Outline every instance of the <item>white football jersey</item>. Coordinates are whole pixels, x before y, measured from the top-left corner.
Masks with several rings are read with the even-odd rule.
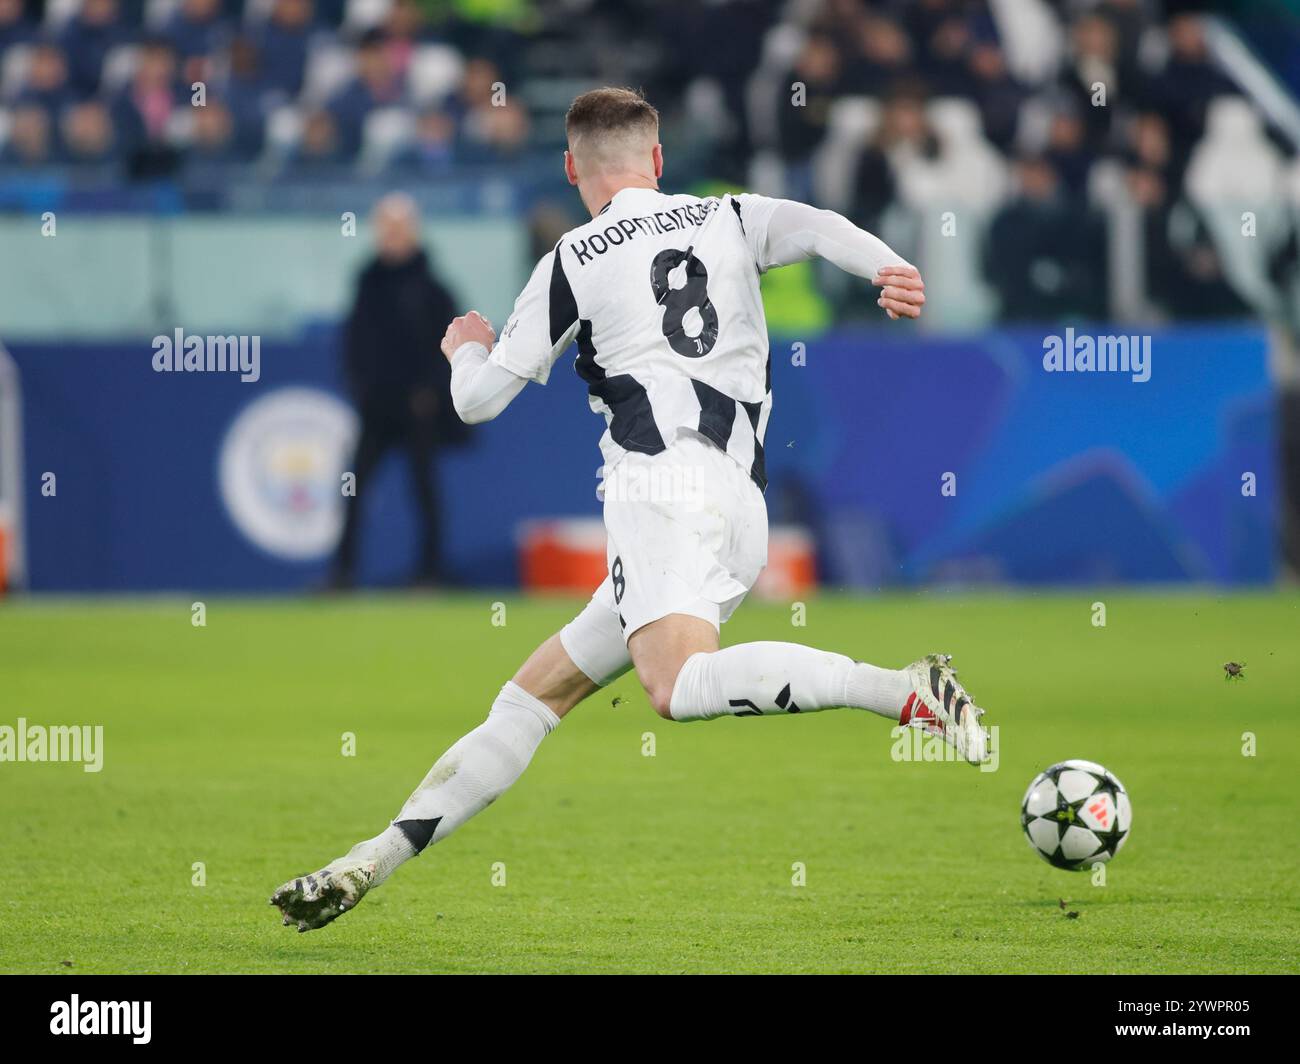
[[[761,489],[767,486],[762,445],[772,404],[769,345],[759,283],[768,219],[781,201],[746,194],[704,198],[631,187],[620,191],[598,216],[569,232],[537,265],[489,358],[517,376],[545,383],[553,363],[575,338],[579,347],[575,368],[588,385],[590,407],[607,419],[601,446],[607,474],[627,452],[659,454],[685,429],[701,433],[743,467]]]

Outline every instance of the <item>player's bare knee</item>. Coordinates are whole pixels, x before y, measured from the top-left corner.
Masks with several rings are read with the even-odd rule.
[[[667,669],[660,668],[652,671],[638,670],[638,677],[651,706],[658,715],[667,720],[673,720],[670,709],[679,668]]]
[[[659,716],[667,720],[673,720],[671,713],[671,704],[675,683],[656,683],[646,687],[646,692],[652,707]]]

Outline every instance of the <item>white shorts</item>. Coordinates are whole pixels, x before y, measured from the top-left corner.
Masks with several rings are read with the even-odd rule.
[[[560,632],[562,643],[574,663],[595,682],[604,685],[630,666],[625,640],[641,627],[670,614],[688,614],[706,620],[716,628],[727,620],[744,598],[767,563],[768,517],[762,494],[743,468],[702,436],[681,432],[675,442],[658,455],[626,454],[603,483],[608,574],[583,612]]]

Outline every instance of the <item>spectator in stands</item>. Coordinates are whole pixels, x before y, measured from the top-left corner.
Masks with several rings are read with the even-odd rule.
[[[913,50],[909,38],[898,23],[889,18],[867,15],[853,23],[851,36],[847,38],[851,45],[844,56],[843,74],[839,84],[840,91],[852,95],[880,95],[907,74],[913,63]]]
[[[173,173],[179,163],[179,156],[170,140],[171,121],[177,108],[189,105],[189,95],[176,81],[176,57],[169,43],[161,39],[147,41],[141,48],[132,81],[118,95],[113,104],[113,119],[121,137],[127,159],[129,176],[136,179],[149,179]]]
[[[896,198],[898,173],[914,159],[936,160],[940,151],[940,143],[926,115],[924,88],[919,81],[905,81],[897,86],[885,102],[876,132],[859,157],[853,183],[851,215],[856,223],[869,230],[879,230],[882,213]]]
[[[1107,20],[1115,32],[1118,60],[1122,69],[1136,72],[1139,68],[1139,51],[1144,34],[1151,24],[1152,5],[1146,0],[1096,0],[1093,11]]]
[[[1201,17],[1184,13],[1171,19],[1168,26],[1169,58],[1162,72],[1153,79],[1151,89],[1151,107],[1166,116],[1169,126],[1175,170],[1181,173],[1193,148],[1204,132],[1206,114],[1210,101],[1220,95],[1236,95],[1235,85],[1211,64]]]
[[[919,48],[915,70],[936,96],[973,96],[976,86],[969,65],[968,56],[975,42],[974,28],[971,14],[964,5],[951,0],[921,0],[921,8],[930,8],[934,17],[926,20],[934,24],[917,41]]]
[[[1222,261],[1209,231],[1198,211],[1186,200],[1178,198],[1157,166],[1137,161],[1126,173],[1129,198],[1142,210],[1145,235],[1147,293],[1161,309],[1174,318],[1193,319],[1249,316],[1250,310],[1226,279]]]
[[[209,166],[250,161],[253,156],[238,138],[235,120],[231,111],[222,100],[209,96],[205,107],[194,109],[188,163],[197,166]]]
[[[26,166],[39,166],[55,161],[55,147],[52,134],[52,121],[49,113],[45,108],[31,104],[23,104],[14,108],[11,114],[11,124],[7,140],[0,151],[0,160],[7,164]]]
[[[333,116],[327,109],[316,109],[309,112],[304,120],[301,137],[296,146],[289,164],[281,176],[287,178],[299,178],[317,176],[336,170],[347,160],[342,148],[338,128]]]
[[[165,34],[177,55],[181,70],[181,80],[189,86],[198,81],[207,81],[211,77],[213,60],[224,46],[232,30],[231,24],[223,10],[222,0],[182,0],[169,19]]]
[[[1182,171],[1175,167],[1168,124],[1160,114],[1154,111],[1145,111],[1134,116],[1126,125],[1124,147],[1119,155],[1129,170],[1141,169],[1156,173],[1168,187],[1177,189],[1182,187]]]
[[[55,119],[61,109],[77,97],[68,81],[68,69],[64,54],[60,48],[50,43],[44,43],[35,47],[31,53],[25,82],[18,96],[20,102],[33,104],[44,108]]]
[[[358,530],[373,472],[389,450],[403,450],[410,467],[415,502],[421,518],[422,530],[414,580],[422,585],[442,582],[440,516],[433,466],[441,443],[463,439],[464,427],[455,414],[450,395],[450,372],[447,360],[437,357],[438,341],[455,312],[455,300],[433,276],[420,242],[418,213],[412,200],[396,193],[381,200],[372,215],[377,254],[360,275],[356,298],[344,332],[344,377],[361,419],[361,431],[350,469],[356,476],[356,496],[348,499],[344,530],[333,568],[331,584],[339,589],[353,586]]]
[[[385,21],[387,58],[396,76],[405,79],[415,48],[427,33],[424,11],[415,0],[394,0]]]
[[[267,86],[262,73],[259,53],[251,38],[240,35],[231,42],[225,74],[218,87],[218,94],[229,109],[234,124],[238,156],[253,159],[263,148],[265,132],[265,119],[264,104]]]
[[[112,117],[106,105],[98,99],[90,99],[73,105],[64,112],[61,123],[61,132],[65,157],[71,163],[83,166],[108,166],[119,162],[118,145]]]
[[[809,34],[789,73],[778,81],[775,108],[779,152],[785,164],[786,196],[806,202],[813,200],[811,162],[813,154],[826,137],[831,107],[839,94],[843,60],[835,41],[824,33]]]
[[[1018,194],[1002,208],[991,225],[984,250],[985,276],[995,287],[1001,299],[1002,316],[1005,320],[1048,322],[1071,318],[1101,318],[1106,310],[1104,225],[1096,215],[1086,209],[1084,202],[1072,196],[1048,160],[1041,157],[1022,158],[1017,164]]]
[[[335,96],[329,105],[339,132],[341,150],[346,157],[354,157],[360,148],[365,118],[376,108],[398,105],[403,100],[403,85],[391,63],[386,35],[380,29],[367,31],[358,45],[355,58],[357,71],[356,77]]]
[[[32,20],[28,19],[25,13],[23,0],[0,0],[0,54],[11,45],[31,43],[37,35],[36,27]]]
[[[704,84],[717,87],[725,120],[717,123],[691,123],[691,133],[711,152],[710,172],[715,176],[742,184],[747,180],[746,165],[751,152],[748,98],[749,83],[761,60],[764,40],[776,13],[772,0],[723,0],[703,4],[696,0],[658,0],[644,9],[653,22],[648,28],[661,58],[643,84],[648,98],[658,101],[661,111],[670,112]],[[689,150],[683,143],[673,145],[674,173],[683,165],[682,153]]]
[[[979,105],[985,136],[1003,152],[1010,151],[1017,134],[1020,112],[1028,94],[1023,86],[1010,74],[1002,48],[995,41],[985,40],[976,42],[969,53],[969,65],[975,102]]]
[[[1096,154],[1108,148],[1111,134],[1111,118],[1117,108],[1140,87],[1139,73],[1123,64],[1118,33],[1111,22],[1100,14],[1087,14],[1078,19],[1070,28],[1070,50],[1062,80],[1062,86],[1073,99],[1076,110],[1084,122],[1088,150]],[[1104,93],[1104,106],[1098,105],[1099,93]]]
[[[1087,146],[1087,129],[1075,106],[1066,100],[1051,116],[1045,153],[1046,159],[1063,182],[1068,194],[1079,201],[1085,196],[1091,167],[1097,156]]]
[[[290,97],[295,97],[302,91],[310,38],[317,28],[313,0],[275,0],[269,17],[258,30],[256,38],[262,68],[268,87],[279,91]]]
[[[121,17],[118,0],[83,0],[80,10],[63,27],[59,41],[67,57],[71,86],[80,97],[92,96],[100,87],[105,59],[113,48],[129,43],[132,36]]]
[[[456,136],[455,122],[447,113],[437,108],[429,108],[420,113],[416,122],[413,140],[393,159],[393,165],[398,168],[414,171],[425,175],[449,172],[456,158],[455,146]]]
[[[924,88],[918,80],[901,83],[890,96],[882,112],[876,143],[896,168],[913,157],[932,160],[938,157],[941,145],[926,113],[926,98]]]
[[[526,146],[529,132],[528,112],[505,89],[499,68],[490,60],[479,57],[468,61],[457,98],[453,106],[460,110],[458,152],[465,161],[486,162],[503,161],[516,155]]]

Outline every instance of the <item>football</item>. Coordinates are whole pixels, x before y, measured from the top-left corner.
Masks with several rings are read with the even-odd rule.
[[[1073,871],[1090,869],[1094,864],[1112,860],[1125,842],[1131,829],[1132,813],[1129,795],[1118,778],[1101,765],[1085,760],[1069,760],[1051,766],[1032,780],[1022,802],[1021,821],[1028,843],[1037,854],[1055,867]]]

